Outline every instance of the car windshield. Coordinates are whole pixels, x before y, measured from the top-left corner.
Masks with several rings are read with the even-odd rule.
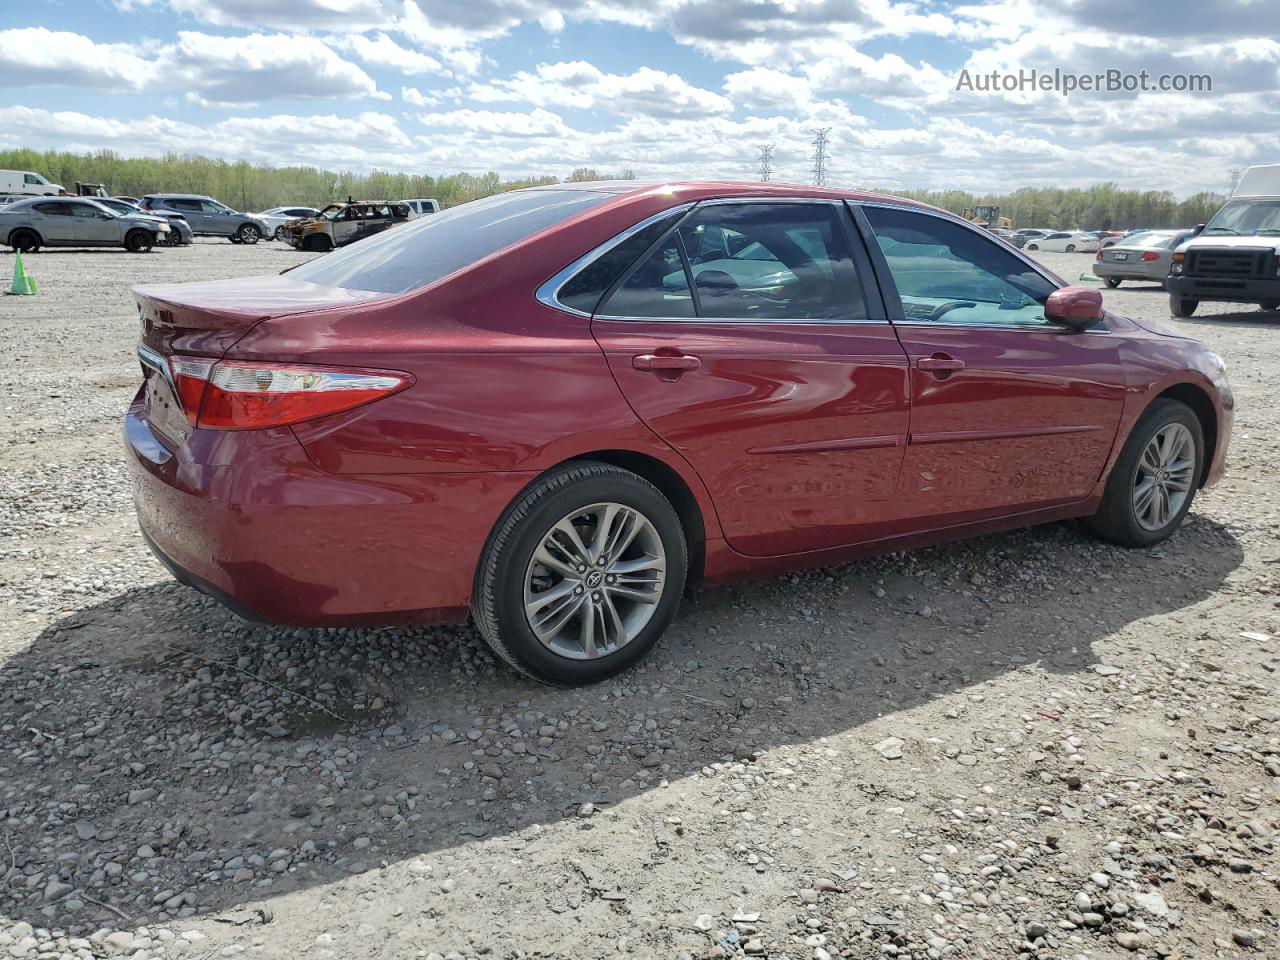
[[[334,220],[345,209],[345,205],[330,205],[322,210],[319,216],[324,219],[329,220]]]
[[[452,273],[607,200],[611,195],[579,190],[538,190],[500,194],[462,204],[428,218],[416,219],[295,268],[290,276],[319,284],[386,293],[402,293],[428,285]]]
[[[1280,235],[1280,200],[1250,200],[1231,200],[1215,215],[1206,227],[1204,233],[1209,234],[1246,235]]]

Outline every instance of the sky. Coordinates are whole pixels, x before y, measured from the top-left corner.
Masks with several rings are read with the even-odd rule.
[[[575,167],[634,172],[640,179],[759,178],[761,146],[773,144],[773,179],[811,183],[814,130],[830,127],[827,182],[833,185],[1002,192],[1022,186],[1083,186],[1106,181],[1141,190],[1225,191],[1233,168],[1280,160],[1280,2],[1269,0],[1001,0],[953,3],[936,0],[493,0],[25,0],[0,5],[0,146],[139,154],[194,153],[274,165],[302,164],[364,172],[373,168],[433,175],[458,172],[567,176]],[[1208,74],[1212,92],[983,90],[974,77],[1032,70],[1075,73]]]

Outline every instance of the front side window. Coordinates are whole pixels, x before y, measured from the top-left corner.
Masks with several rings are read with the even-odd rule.
[[[865,302],[841,224],[842,210],[828,203],[744,203],[740,204],[711,204],[700,208],[677,230],[690,266],[700,317],[754,320],[865,320]]]
[[[44,185],[47,181],[38,175],[29,173],[24,175],[24,183],[30,185]]]
[[[289,272],[291,277],[319,284],[393,294],[404,293],[432,283],[610,199],[610,195],[583,190],[534,189],[509,192],[465,203],[427,218],[419,218],[303,264]]]
[[[80,218],[91,219],[98,219],[104,210],[92,205],[83,203],[71,204],[72,215]]]
[[[902,303],[907,321],[987,325],[1047,325],[1043,305],[1056,286],[1001,244],[961,224],[929,214],[894,208],[868,206],[863,209],[874,231]]]

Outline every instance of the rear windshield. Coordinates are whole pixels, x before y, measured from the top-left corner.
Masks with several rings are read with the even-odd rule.
[[[294,268],[290,273],[295,278],[323,285],[394,294],[407,292],[426,285],[608,199],[611,195],[573,190],[537,190],[506,193],[462,204],[427,218],[416,219]]]

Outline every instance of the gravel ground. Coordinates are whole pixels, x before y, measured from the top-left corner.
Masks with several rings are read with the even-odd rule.
[[[200,243],[182,250],[41,253],[28,259],[42,293],[0,299],[0,459],[0,956],[564,957],[1006,958],[1279,956],[1280,699],[1275,696],[1280,650],[1280,471],[1280,315],[1213,307],[1178,325],[1226,357],[1240,404],[1227,480],[1198,499],[1185,529],[1157,550],[1124,552],[1061,524],[691,596],[665,641],[644,664],[606,686],[568,691],[535,687],[496,662],[471,628],[299,631],[251,626],[168,579],[137,536],[122,461],[118,420],[138,381],[131,283],[274,272],[302,258],[277,244]],[[1118,311],[1165,319],[1167,299],[1153,287],[1127,286],[1104,295]],[[1043,255],[1046,263],[1071,278],[1089,268],[1087,256]]]

